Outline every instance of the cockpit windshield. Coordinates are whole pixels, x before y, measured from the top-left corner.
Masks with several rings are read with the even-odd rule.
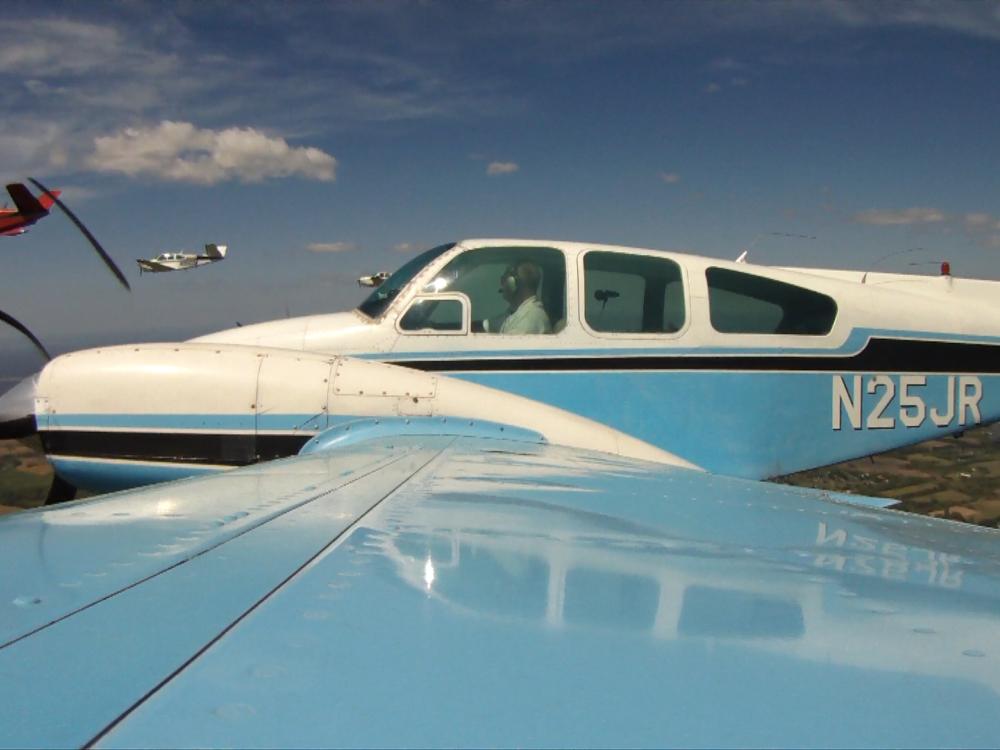
[[[366,298],[357,309],[366,316],[373,318],[377,318],[381,316],[406,284],[414,277],[429,263],[442,254],[454,247],[456,243],[450,243],[435,247],[420,254],[405,264],[395,272]]]

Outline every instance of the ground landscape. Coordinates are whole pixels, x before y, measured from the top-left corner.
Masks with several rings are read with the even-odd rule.
[[[863,495],[892,498],[899,501],[898,510],[957,520],[997,528],[1000,524],[1000,424],[971,430],[960,437],[939,439],[876,456],[788,476],[777,480],[784,483]],[[0,441],[0,514],[38,506],[43,503],[51,480],[51,470],[42,453],[38,438],[21,441]]]

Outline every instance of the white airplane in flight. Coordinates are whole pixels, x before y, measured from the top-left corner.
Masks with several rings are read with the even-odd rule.
[[[946,434],[1000,418],[1000,284],[954,278],[770,268],[642,249],[555,242],[481,240],[434,248],[394,273],[356,311],[249,326],[187,342],[104,348],[65,355],[0,399],[0,430],[38,433],[58,474],[77,486],[105,488],[189,478],[0,518],[0,746],[808,746],[998,746],[1000,700],[995,633],[1000,625],[1000,533],[886,510],[877,501],[748,480]]]
[[[0,435],[37,430],[57,474],[76,486],[99,490],[116,489],[295,454],[308,439],[345,418],[328,386],[337,380],[331,364],[341,355],[381,361],[490,386],[593,420],[714,473],[761,480],[962,431],[1000,418],[1000,283],[952,277],[766,267],[671,252],[570,242],[518,240],[467,240],[430,249],[394,272],[354,311],[247,325],[161,348],[126,346],[59,357],[16,393],[0,397]],[[435,407],[425,397],[399,407],[399,413],[430,415]],[[281,379],[269,374],[281,362]]]
[[[140,269],[140,275],[144,272],[156,273],[190,269],[220,261],[225,258],[228,249],[226,245],[206,244],[204,254],[180,252],[164,252],[151,259],[136,259]]]

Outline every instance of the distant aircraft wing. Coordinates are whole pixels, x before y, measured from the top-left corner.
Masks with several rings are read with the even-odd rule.
[[[831,501],[815,491],[732,479],[480,432],[394,434],[391,421],[359,429],[334,450],[6,517],[0,528],[0,746],[295,746],[995,746],[1000,743],[1000,548],[998,532]]]
[[[173,267],[158,262],[153,260],[137,259],[137,263],[141,270],[152,272],[163,272],[175,270]]]

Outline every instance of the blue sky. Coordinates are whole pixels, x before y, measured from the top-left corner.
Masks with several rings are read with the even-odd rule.
[[[133,293],[121,291],[65,217],[54,214],[21,238],[0,237],[0,308],[19,318],[57,351],[84,341],[163,340],[275,317],[346,309],[359,302],[358,274],[396,267],[421,248],[470,235],[569,239],[684,250],[732,259],[750,243],[755,262],[934,272],[933,261],[950,260],[956,274],[1000,279],[1000,4],[993,2],[649,2],[29,3],[12,0],[0,18],[0,173],[5,183],[35,177],[63,195],[131,278]],[[140,277],[133,259],[214,242],[230,244],[229,259],[200,271]],[[16,334],[1,331],[0,359],[28,351]]]

